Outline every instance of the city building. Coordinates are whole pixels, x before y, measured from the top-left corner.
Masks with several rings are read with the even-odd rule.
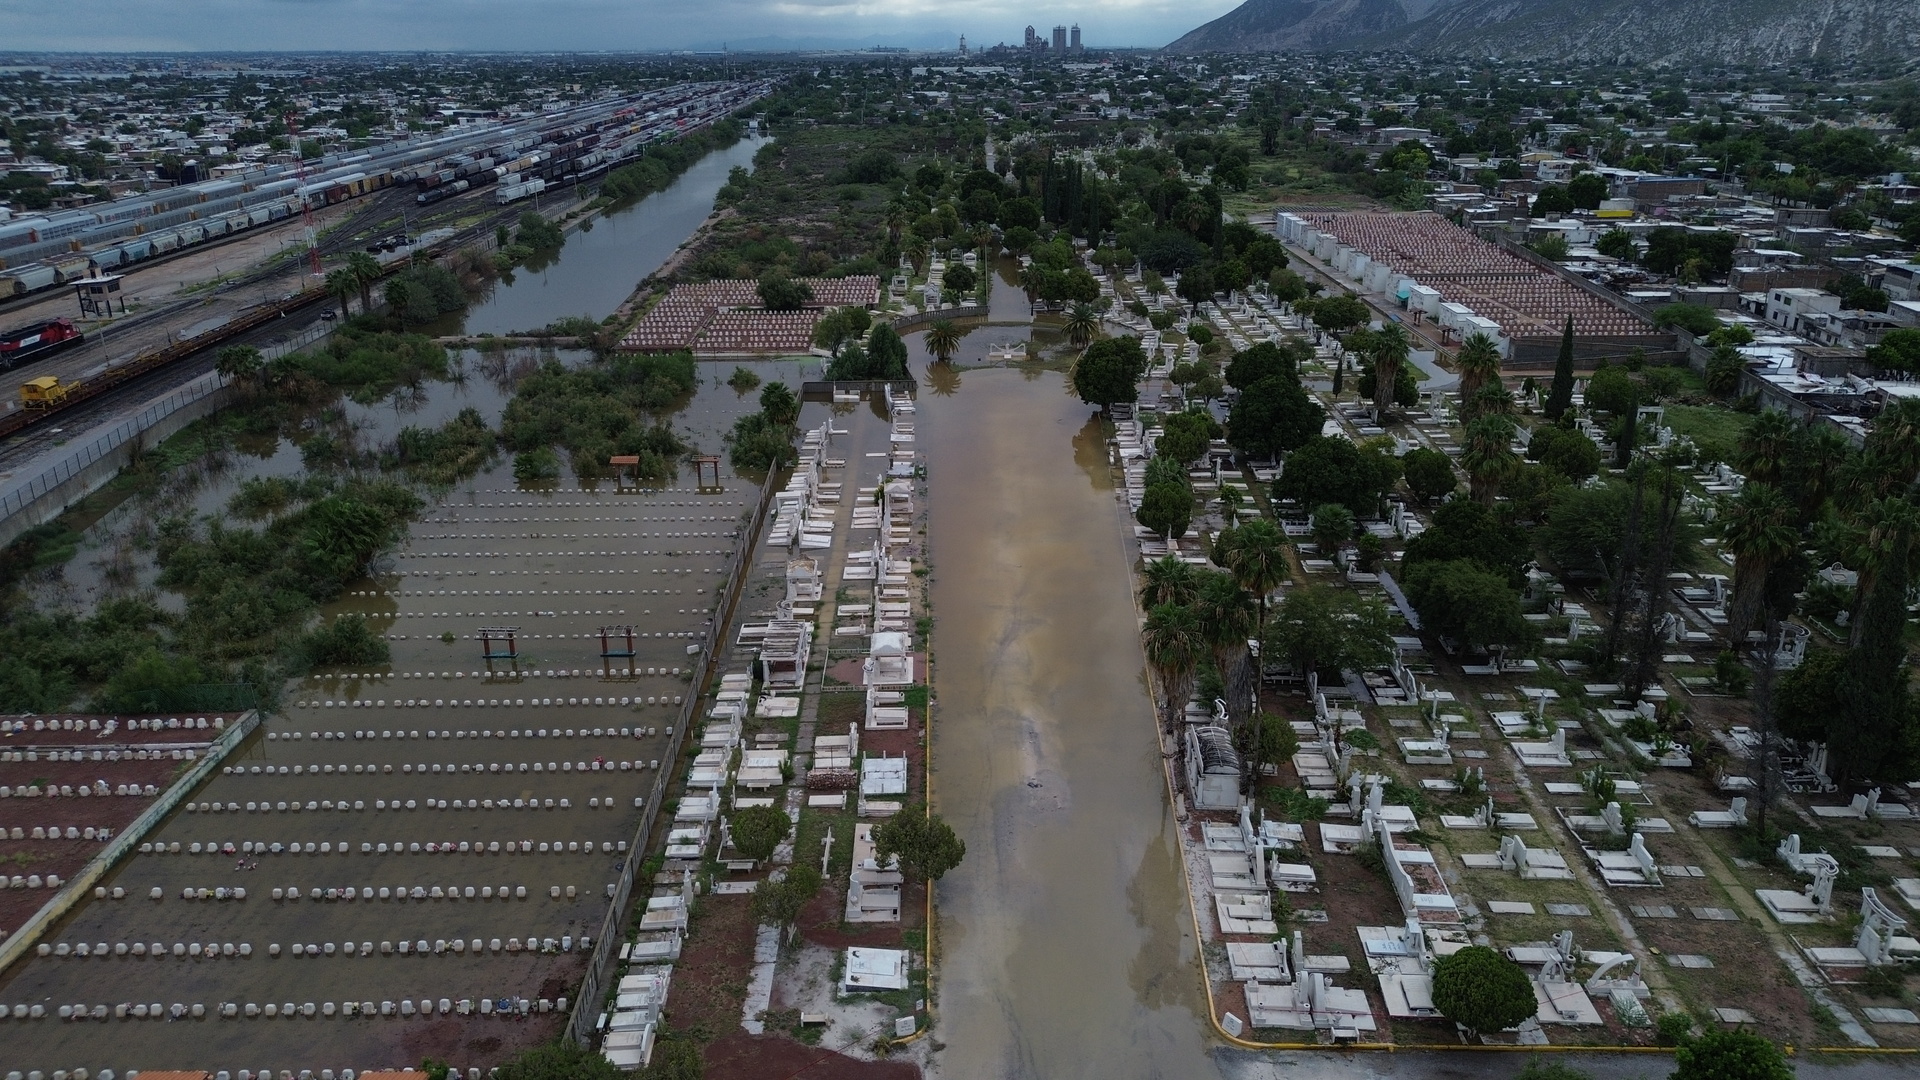
[[[1057,55],[1065,55],[1067,48],[1067,27],[1063,25],[1056,25],[1052,32],[1052,51]]]
[[[1080,54],[1083,50],[1081,35],[1081,29],[1077,23],[1070,28],[1070,51],[1075,54]]]

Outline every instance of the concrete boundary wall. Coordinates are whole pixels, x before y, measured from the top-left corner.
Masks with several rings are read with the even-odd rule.
[[[262,722],[258,710],[248,710],[211,743],[204,756],[74,876],[63,888],[0,946],[0,973],[24,958],[45,933],[88,897],[96,884],[188,796],[195,791]]]
[[[891,323],[895,331],[902,334],[926,328],[938,321],[988,317],[989,309],[986,305],[971,304],[930,310],[895,318]]]
[[[566,1030],[577,1045],[591,1046],[618,956],[633,899],[638,870],[648,859],[649,840],[657,818],[677,773],[679,756],[690,727],[697,722],[706,686],[712,677],[733,612],[743,592],[746,580],[777,484],[786,473],[775,470],[764,480],[752,518],[747,525],[727,571],[725,596],[715,609],[715,616],[701,648],[702,655],[671,733],[668,745],[628,851],[628,855],[608,906]]]
[[[136,446],[150,446],[173,435],[194,421],[216,412],[230,400],[232,390],[216,375],[210,374],[144,409],[141,413],[102,434],[73,454],[51,466],[32,482],[0,501],[0,546],[10,542],[29,529],[55,519],[70,506],[108,484],[130,461]]]

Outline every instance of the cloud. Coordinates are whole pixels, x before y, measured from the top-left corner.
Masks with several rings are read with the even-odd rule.
[[[1041,9],[1000,0],[516,0],[149,0],[116,8],[108,24],[73,19],[71,10],[40,0],[0,0],[0,21],[8,49],[21,51],[472,50],[655,51],[738,38],[868,39],[875,35],[966,36],[977,45],[1020,40],[1025,24],[1080,23],[1089,45],[1157,46],[1234,6],[1232,0],[1207,0],[1198,6],[1165,0],[1112,0]]]

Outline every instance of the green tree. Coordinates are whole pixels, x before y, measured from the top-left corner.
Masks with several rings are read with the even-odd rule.
[[[926,332],[925,343],[928,350],[941,362],[949,361],[958,348],[963,335],[951,320],[943,319],[933,323]]]
[[[1246,390],[1263,379],[1274,376],[1298,382],[1298,355],[1291,345],[1285,349],[1272,342],[1262,342],[1233,354],[1225,368],[1225,383],[1238,390]]]
[[[1495,500],[1503,484],[1513,476],[1519,464],[1519,458],[1511,449],[1514,427],[1506,417],[1497,415],[1483,415],[1467,426],[1460,461],[1461,467],[1468,473],[1470,493],[1474,500],[1490,506]]]
[[[1567,194],[1576,209],[1598,210],[1601,204],[1609,195],[1608,185],[1605,178],[1594,172],[1585,172],[1574,177],[1567,186]]]
[[[1768,577],[1775,567],[1797,552],[1801,542],[1793,504],[1773,485],[1757,481],[1746,483],[1738,495],[1727,501],[1719,520],[1727,546],[1735,556],[1733,598],[1727,612],[1727,640],[1737,648],[1745,645],[1749,631],[1757,627],[1768,588]]]
[[[1098,406],[1105,412],[1113,403],[1131,403],[1138,399],[1137,383],[1146,370],[1147,362],[1138,340],[1131,336],[1103,339],[1090,345],[1075,362],[1069,374],[1069,383],[1083,402]]]
[[[1163,421],[1162,431],[1155,444],[1155,454],[1184,465],[1193,462],[1206,453],[1217,426],[1210,416],[1196,411],[1168,414]]]
[[[1637,260],[1639,248],[1627,231],[1616,226],[1608,229],[1596,242],[1596,248],[1602,254],[1626,263],[1631,263]]]
[[[1189,303],[1191,311],[1196,315],[1200,304],[1212,299],[1215,289],[1214,277],[1206,266],[1194,266],[1187,269],[1181,276],[1177,286],[1177,294]]]
[[[1609,365],[1598,369],[1588,381],[1585,395],[1586,407],[1616,416],[1626,416],[1636,409],[1641,397],[1641,388],[1624,367]]]
[[[1518,964],[1488,946],[1468,946],[1433,962],[1432,997],[1435,1005],[1445,1017],[1474,1034],[1498,1032],[1516,1026],[1535,1015],[1537,1006],[1530,979]]]
[[[1549,393],[1543,412],[1550,421],[1558,421],[1571,406],[1574,383],[1574,333],[1572,317],[1568,315],[1564,324],[1561,344]]]
[[[1230,409],[1228,420],[1228,441],[1231,446],[1252,458],[1269,459],[1296,450],[1318,436],[1325,421],[1325,411],[1304,389],[1295,377],[1273,373],[1245,387]]]
[[[220,375],[232,383],[251,383],[257,380],[264,367],[264,360],[258,348],[247,345],[231,345],[224,348],[217,354],[215,368]]]
[[[1387,406],[1394,403],[1402,372],[1411,351],[1412,341],[1405,328],[1399,322],[1389,322],[1374,334],[1368,351],[1373,362],[1374,378],[1373,398],[1376,416],[1383,415]]]
[[[328,293],[339,300],[341,318],[347,318],[350,314],[349,300],[360,291],[359,282],[351,271],[343,268],[328,272],[323,282]]]
[[[815,346],[824,349],[837,356],[846,343],[860,340],[869,330],[872,320],[867,310],[856,305],[837,309],[824,315],[816,322],[812,340]]]
[[[1274,485],[1274,493],[1282,498],[1292,499],[1304,506],[1315,506],[1330,502],[1343,503],[1358,517],[1372,517],[1377,510],[1380,498],[1400,476],[1399,461],[1375,448],[1362,449],[1345,438],[1315,435],[1287,456],[1284,471]]]
[[[751,807],[735,811],[728,822],[729,832],[734,849],[749,860],[764,861],[770,858],[778,846],[791,832],[791,823],[785,812],[775,807]]]
[[[1741,375],[1745,368],[1746,358],[1732,345],[1720,345],[1714,349],[1706,363],[1704,379],[1707,390],[1720,398],[1730,397],[1737,391]]]
[[[1162,688],[1162,727],[1172,731],[1192,691],[1195,671],[1208,653],[1207,642],[1197,613],[1185,604],[1162,602],[1150,607],[1142,631],[1143,651]],[[1190,571],[1191,565],[1180,563]]]
[[[1866,356],[1867,360],[1876,367],[1909,375],[1920,374],[1920,330],[1908,329],[1889,330],[1878,344],[1868,348]]]
[[[1340,549],[1353,536],[1355,521],[1352,511],[1340,503],[1327,503],[1314,508],[1312,515],[1312,533],[1323,557],[1329,557]]]
[[[1711,1029],[1682,1044],[1675,1052],[1675,1069],[1670,1075],[1670,1080],[1793,1080],[1794,1072],[1779,1047],[1760,1035],[1742,1030]]]
[[[1190,491],[1182,484],[1161,483],[1148,486],[1143,495],[1140,507],[1135,516],[1140,524],[1170,541],[1185,535],[1190,521],[1193,500]]]
[[[755,922],[782,927],[792,924],[823,886],[823,877],[817,864],[810,858],[800,858],[787,868],[780,881],[765,880],[756,888],[751,905],[751,912]]]
[[[1388,662],[1393,654],[1394,619],[1377,599],[1343,588],[1326,585],[1309,585],[1290,590],[1267,620],[1263,637],[1262,656],[1285,657],[1302,676],[1315,671],[1363,670]]]
[[[1456,490],[1458,482],[1451,459],[1442,452],[1423,447],[1418,447],[1409,451],[1401,460],[1402,469],[1410,492],[1423,503],[1446,497]]]
[[[1268,597],[1274,588],[1290,578],[1290,568],[1286,555],[1287,541],[1279,528],[1267,518],[1256,518],[1224,533],[1224,566],[1242,588],[1255,597],[1258,603],[1260,624],[1264,625],[1267,614]]]
[[[1798,666],[1780,676],[1772,700],[1777,730],[1782,737],[1803,741],[1827,741],[1835,703],[1839,701],[1845,685],[1847,669],[1847,653],[1838,649],[1809,648]]]
[[[1143,574],[1145,580],[1140,595],[1142,608],[1151,609],[1163,604],[1182,606],[1190,604],[1198,593],[1198,571],[1195,566],[1171,555],[1145,562]]]
[[[1068,310],[1063,328],[1070,342],[1083,347],[1090,342],[1098,331],[1099,323],[1099,315],[1090,303],[1076,301]]]
[[[371,311],[371,287],[382,278],[382,269],[379,263],[371,254],[364,252],[353,252],[348,255],[346,269],[352,274],[359,285],[363,312]]]
[[[1525,567],[1533,558],[1532,543],[1526,532],[1484,505],[1471,500],[1449,500],[1434,512],[1432,526],[1408,542],[1402,561],[1403,569],[1409,570],[1419,563],[1465,560],[1499,576],[1511,586],[1517,587],[1523,582]]]
[[[1502,576],[1466,559],[1443,562],[1421,562],[1403,571],[1405,591],[1419,613],[1423,627],[1460,642],[1473,649],[1496,650],[1529,646],[1537,635],[1521,612],[1518,594]]]
[[[1485,387],[1499,384],[1502,360],[1496,342],[1484,333],[1476,331],[1464,340],[1455,360],[1459,381],[1458,393],[1462,408],[1462,420],[1470,421],[1478,414],[1480,394]]]
[[[867,378],[878,379],[902,379],[908,375],[908,352],[905,344],[890,324],[886,322],[875,322],[869,334],[865,348]]]
[[[813,300],[812,288],[806,282],[792,278],[775,270],[766,272],[758,281],[756,291],[763,307],[769,311],[799,311]]]
[[[774,382],[763,387],[759,399],[761,411],[774,426],[782,428],[790,428],[797,422],[800,406],[791,389],[782,382]]]
[[[877,859],[883,864],[895,858],[903,872],[929,885],[960,864],[966,853],[966,848],[953,829],[923,803],[916,802],[909,804],[874,829],[872,835]]]
[[[1316,326],[1333,334],[1339,335],[1365,324],[1370,319],[1371,311],[1363,301],[1343,293],[1316,302],[1313,308],[1312,319]]]

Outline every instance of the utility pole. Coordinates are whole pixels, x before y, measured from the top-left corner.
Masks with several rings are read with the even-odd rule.
[[[322,278],[321,261],[317,246],[317,236],[310,201],[304,190],[307,185],[307,175],[300,143],[295,126],[293,113],[286,113],[284,119],[296,159],[296,174],[301,190],[300,197],[305,240],[307,244],[311,274],[316,278]]]

